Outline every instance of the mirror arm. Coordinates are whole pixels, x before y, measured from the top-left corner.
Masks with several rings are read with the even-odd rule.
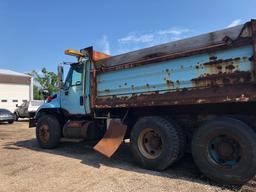
[[[63,87],[63,66],[64,65],[60,64],[58,66],[58,85],[59,89],[62,89]]]

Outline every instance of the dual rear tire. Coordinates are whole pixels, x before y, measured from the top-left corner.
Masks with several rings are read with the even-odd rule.
[[[256,174],[256,134],[252,128],[244,122],[235,118],[226,117],[222,118],[217,118],[206,122],[199,127],[195,132],[192,139],[192,154],[195,162],[199,169],[209,178],[223,184],[242,184],[251,179]],[[144,117],[138,120],[131,132],[131,151],[136,161],[144,168],[155,170],[163,170],[181,158],[184,152],[186,144],[185,141],[185,136],[181,129],[172,121],[158,116],[152,116],[150,117]]]
[[[177,126],[166,119],[161,117],[155,116],[151,116],[149,117],[144,117],[138,120],[132,130],[131,135],[131,151],[134,157],[138,164],[145,168],[155,170],[164,170],[174,162],[180,157],[182,153],[181,148],[181,142],[180,133]]]
[[[195,162],[198,167],[205,175],[211,179],[223,184],[242,184],[251,179],[255,175],[256,171],[256,134],[253,129],[243,122],[237,119],[232,118],[228,117],[218,118],[206,122],[200,127],[197,130],[194,134],[192,142],[192,154]]]

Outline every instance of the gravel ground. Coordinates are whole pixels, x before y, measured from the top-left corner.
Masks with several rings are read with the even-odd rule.
[[[162,191],[185,192],[199,192],[238,191],[241,189],[230,186],[220,186],[211,182],[202,176],[194,164],[191,156],[187,155],[182,160],[163,172],[150,171],[139,168],[133,161],[127,144],[123,144],[116,154],[111,159],[107,159],[91,149],[93,143],[63,141],[58,149],[48,150],[40,149],[35,139],[34,129],[28,129],[28,122],[17,122],[11,125],[0,123],[0,191],[6,192],[15,191],[25,192],[29,191],[33,192],[40,191],[88,191],[92,192],[97,191],[122,191],[126,192],[135,191],[143,191],[147,192],[154,191],[158,192]]]

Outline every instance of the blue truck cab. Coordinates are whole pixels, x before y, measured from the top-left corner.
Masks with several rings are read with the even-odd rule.
[[[86,89],[86,86],[89,86],[90,80],[90,75],[86,76],[87,70],[90,70],[90,62],[86,60],[79,63],[74,63],[70,65],[70,69],[68,73],[65,81],[60,88],[59,92],[55,93],[47,98],[47,102],[40,106],[37,112],[36,119],[40,113],[45,110],[55,109],[64,111],[71,116],[79,115],[83,115],[90,114],[90,100],[89,102],[90,89]]]

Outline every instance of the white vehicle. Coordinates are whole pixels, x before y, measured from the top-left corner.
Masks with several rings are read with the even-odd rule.
[[[45,102],[42,100],[32,100],[30,101],[26,101],[21,104],[23,105],[18,106],[17,104],[17,108],[14,112],[16,122],[19,118],[30,118],[34,117],[35,113],[40,106],[41,105]]]

